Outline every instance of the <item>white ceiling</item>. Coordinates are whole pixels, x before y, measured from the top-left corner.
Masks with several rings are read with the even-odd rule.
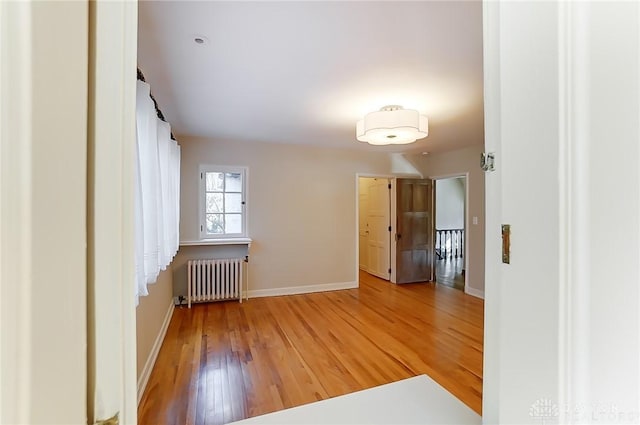
[[[481,0],[440,2],[428,1],[290,1],[286,2],[204,1],[143,1],[139,3],[139,64],[175,134],[239,141],[291,143],[397,151],[442,151],[483,143],[482,7]],[[389,104],[397,104],[417,110],[429,117],[429,136],[413,144],[397,147],[372,147],[355,139],[355,123],[365,114]],[[196,36],[205,36],[208,42],[201,45],[194,42]]]

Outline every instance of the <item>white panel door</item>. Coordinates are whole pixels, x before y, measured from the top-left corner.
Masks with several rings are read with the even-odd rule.
[[[368,240],[369,232],[367,224],[368,202],[368,193],[367,189],[360,185],[361,189],[359,196],[359,267],[361,270],[368,271]]]
[[[390,223],[390,195],[389,180],[377,178],[369,185],[368,196],[368,204],[367,221],[369,234],[368,243],[368,259],[369,273],[384,279],[389,280],[390,276],[390,237],[391,233],[389,229]]]

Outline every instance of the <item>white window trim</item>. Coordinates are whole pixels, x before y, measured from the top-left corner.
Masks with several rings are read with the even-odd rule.
[[[199,204],[199,212],[198,233],[201,241],[206,240],[229,239],[248,239],[248,186],[247,184],[249,172],[248,167],[244,166],[220,166],[208,164],[200,164],[198,177],[199,181],[199,190],[198,194]],[[204,172],[225,172],[242,173],[242,192],[243,196],[242,213],[243,217],[242,224],[242,233],[236,234],[208,234],[206,231],[206,216],[205,185]]]

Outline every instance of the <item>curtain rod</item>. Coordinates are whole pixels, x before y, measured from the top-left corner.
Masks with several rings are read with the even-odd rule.
[[[150,91],[150,97],[153,101],[158,118],[162,120],[163,121],[168,123],[159,107],[157,102],[152,93]],[[143,82],[146,82],[144,75],[140,69],[141,68],[137,68],[137,80],[139,80]],[[171,139],[176,140],[176,139],[171,131]]]

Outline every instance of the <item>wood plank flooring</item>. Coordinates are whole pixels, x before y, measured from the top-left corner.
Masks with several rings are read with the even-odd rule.
[[[464,259],[460,258],[435,260],[435,266],[436,282],[439,284],[448,286],[460,290],[464,290],[465,282],[465,278],[462,272],[464,265]]]
[[[483,330],[483,301],[451,288],[431,283],[394,285],[361,271],[359,289],[290,296],[251,299],[245,303],[229,302],[196,305],[192,309],[176,308],[164,342],[138,410],[139,424],[144,425],[221,424],[356,391],[426,373],[477,412],[481,414]]]

